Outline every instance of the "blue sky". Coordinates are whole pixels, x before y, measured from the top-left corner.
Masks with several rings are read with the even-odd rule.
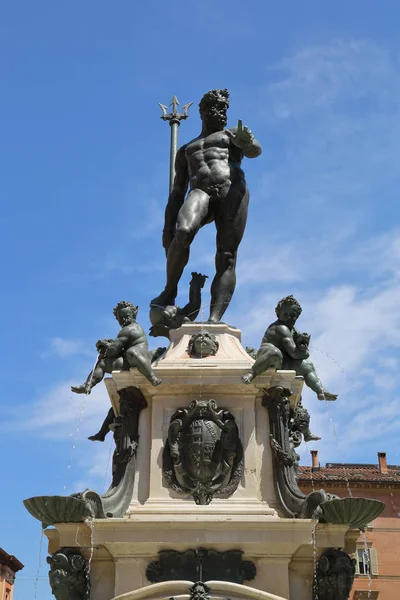
[[[1,498],[0,545],[27,565],[18,578],[15,598],[50,598],[43,544],[42,567],[38,572],[40,527],[23,508],[22,499],[33,495],[69,493],[92,486],[101,491],[109,485],[110,444],[92,445],[85,438],[97,430],[109,402],[101,385],[86,401],[69,393],[70,383],[80,383],[93,365],[95,340],[115,335],[117,328],[111,309],[122,298],[140,304],[139,322],[148,329],[147,304],[164,286],[164,259],[160,238],[168,185],[168,125],[161,121],[158,102],[167,104],[175,93],[181,102],[196,102],[180,132],[181,144],[198,134],[197,104],[205,90],[227,86],[231,91],[230,125],[242,118],[264,146],[261,158],[244,162],[251,194],[248,227],[238,255],[238,286],[225,320],[242,328],[244,344],[258,346],[278,299],[292,292],[304,306],[299,328],[312,334],[313,357],[327,386],[341,395],[329,408],[339,439],[334,437],[325,405],[307,392],[304,399],[312,414],[312,429],[324,437],[317,445],[321,461],[376,462],[376,451],[387,451],[389,463],[399,464],[397,374],[400,361],[400,227],[399,223],[400,145],[400,47],[398,37],[399,6],[397,2],[364,0],[325,2],[212,0],[177,2],[86,1],[65,3],[19,0],[3,6],[0,23],[1,113],[2,277],[1,312],[3,336],[1,426],[1,455],[5,460]],[[181,288],[180,302],[184,302],[191,269],[213,275],[214,228],[210,224],[197,237]],[[308,448],[302,448],[303,462],[309,464]]]

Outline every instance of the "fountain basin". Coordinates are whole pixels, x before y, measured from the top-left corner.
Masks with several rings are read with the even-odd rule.
[[[336,524],[347,524],[352,528],[356,528],[363,530],[367,525],[381,514],[385,507],[384,503],[378,500],[357,497],[357,498],[350,497],[330,500],[322,502],[317,510],[320,522]]]
[[[77,498],[60,496],[40,496],[29,498],[23,501],[26,508],[32,516],[42,522],[43,528],[56,523],[63,523],[82,522],[94,516],[93,512],[89,504]]]

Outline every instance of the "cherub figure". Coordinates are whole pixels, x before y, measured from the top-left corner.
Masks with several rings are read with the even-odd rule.
[[[135,368],[155,386],[159,385],[161,381],[154,373],[151,366],[151,358],[145,333],[135,319],[139,308],[127,301],[120,301],[114,309],[114,314],[121,327],[116,339],[102,339],[97,342],[96,346],[99,352],[99,359],[92,373],[90,373],[85,383],[80,386],[74,386],[70,389],[76,393],[89,393],[94,386],[102,380],[105,374],[117,370]]]
[[[263,338],[254,363],[250,372],[241,378],[244,383],[248,384],[256,377],[270,368],[279,369],[295,370],[297,375],[303,376],[306,384],[316,393],[319,400],[336,400],[337,395],[327,391],[324,387],[316,372],[314,365],[309,358],[309,347],[310,335],[297,332],[294,326],[302,311],[301,304],[291,295],[280,300],[275,309],[277,320],[268,327]]]
[[[95,441],[104,442],[106,437],[110,431],[118,426],[118,420],[115,415],[113,407],[111,407],[108,412],[106,417],[103,422],[100,429],[97,433],[87,438],[91,441]],[[151,361],[154,362],[157,360],[165,353],[166,349],[165,347],[160,347],[150,352],[151,356]],[[116,366],[115,369],[113,366],[112,370],[116,370],[120,367]],[[118,361],[121,359],[117,359]]]
[[[96,342],[96,347],[98,354],[98,359],[94,368],[89,374],[85,382],[78,386],[71,386],[72,391],[79,394],[90,394],[93,387],[102,381],[106,373],[110,374],[115,370],[128,370],[129,368],[122,357],[114,358],[110,358],[106,356],[106,348],[115,340],[104,338],[106,339],[101,339]]]

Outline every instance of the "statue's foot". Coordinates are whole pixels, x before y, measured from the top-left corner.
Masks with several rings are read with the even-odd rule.
[[[326,390],[325,390],[321,393],[317,394],[317,398],[320,400],[325,401],[323,400],[330,401],[335,401],[339,395],[331,393]]]
[[[162,382],[162,380],[161,379],[156,377],[157,376],[153,376],[150,380],[150,382],[153,386],[157,386],[161,384]]]
[[[246,384],[250,384],[252,381],[254,377],[254,376],[252,372],[250,372],[247,374],[242,376],[241,378],[242,382]]]
[[[317,441],[321,440],[321,437],[315,435],[310,432],[304,435],[304,441],[306,442]]]
[[[155,306],[163,307],[170,306],[174,306],[175,304],[176,296],[164,290],[159,296],[150,301],[150,306],[154,305]]]
[[[103,442],[105,441],[105,436],[99,432],[98,433],[92,436],[88,437],[88,440],[92,441],[96,441]]]
[[[84,394],[89,393],[89,390],[88,390],[86,385],[84,384],[83,384],[79,386],[71,386],[71,391],[78,394]]]

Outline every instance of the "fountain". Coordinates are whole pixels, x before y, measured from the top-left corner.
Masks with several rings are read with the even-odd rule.
[[[179,596],[193,600],[221,598],[285,600],[346,600],[354,577],[354,564],[348,553],[353,551],[358,533],[383,510],[382,502],[361,498],[340,499],[318,489],[305,496],[297,485],[298,447],[302,440],[319,439],[310,432],[309,415],[300,402],[304,383],[314,390],[319,400],[334,401],[337,396],[325,389],[309,357],[310,336],[294,329],[302,307],[291,295],[276,304],[277,320],[267,328],[258,353],[241,345],[241,331],[220,321],[234,293],[236,254],[245,226],[248,193],[240,163],[244,157],[257,158],[262,150],[252,133],[239,121],[238,126],[225,131],[228,90],[211,90],[201,101],[202,134],[176,153],[176,174],[167,206],[163,242],[167,252],[168,276],[164,291],[150,303],[151,334],[168,336],[170,346],[149,353],[146,335],[136,320],[137,306],[122,300],[113,311],[121,327],[116,339],[102,339],[97,343],[98,359],[86,382],[72,391],[87,394],[103,380],[112,405],[101,429],[92,439],[103,439],[109,430],[115,435],[111,487],[102,495],[90,489],[67,496],[39,496],[23,501],[30,513],[41,522],[49,542],[50,585],[57,600],[72,598],[79,600],[155,600]],[[188,259],[188,247],[200,226],[214,218],[218,233],[216,273],[211,289],[210,319],[197,322],[205,276],[194,272],[187,307],[175,307],[176,288]],[[215,161],[213,174],[200,181],[196,165]],[[170,120],[175,146],[179,116],[175,97]],[[190,182],[190,191],[185,201],[186,188]]]

